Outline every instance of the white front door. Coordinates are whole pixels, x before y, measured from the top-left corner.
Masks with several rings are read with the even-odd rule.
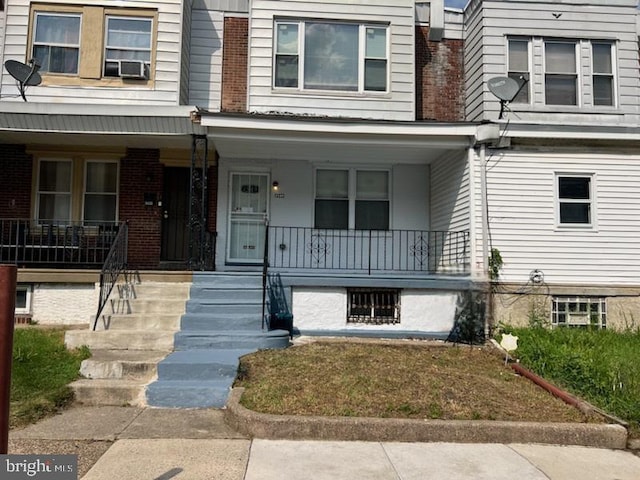
[[[229,220],[229,226],[227,244],[227,261],[253,264],[262,262],[264,254],[265,228],[268,212],[268,174],[254,173],[231,173],[230,183]]]

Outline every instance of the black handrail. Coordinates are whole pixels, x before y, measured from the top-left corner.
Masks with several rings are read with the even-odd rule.
[[[269,226],[265,246],[269,245],[265,260],[271,268],[281,270],[298,269],[361,272],[371,275],[375,272],[405,272],[428,273],[442,272],[467,274],[470,269],[470,237],[468,231],[389,230],[322,229],[309,227]]]
[[[121,274],[126,274],[127,266],[128,236],[128,224],[125,222],[120,225],[116,236],[112,244],[106,259],[100,273],[100,292],[97,312],[91,329],[95,331],[99,319],[111,293]]]

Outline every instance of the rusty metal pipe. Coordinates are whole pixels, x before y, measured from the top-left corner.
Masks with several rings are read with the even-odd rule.
[[[0,454],[7,454],[8,446],[9,420],[10,394],[13,339],[15,307],[17,272],[17,267],[14,265],[0,265]]]

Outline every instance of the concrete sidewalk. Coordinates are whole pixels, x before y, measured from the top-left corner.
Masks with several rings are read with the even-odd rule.
[[[554,445],[424,443],[263,440],[251,440],[230,429],[223,421],[223,412],[218,410],[176,410],[109,407],[87,407],[68,410],[62,414],[10,434],[11,439],[76,440],[110,440],[115,442],[85,475],[82,480],[228,480],[279,480],[342,479],[387,480],[450,479],[597,480],[601,479],[636,480],[640,477],[640,458],[629,451]]]

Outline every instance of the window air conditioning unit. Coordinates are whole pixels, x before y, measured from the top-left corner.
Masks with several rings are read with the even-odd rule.
[[[136,79],[148,79],[147,68],[144,62],[139,60],[121,60],[119,63],[119,70],[118,74],[121,78]]]

